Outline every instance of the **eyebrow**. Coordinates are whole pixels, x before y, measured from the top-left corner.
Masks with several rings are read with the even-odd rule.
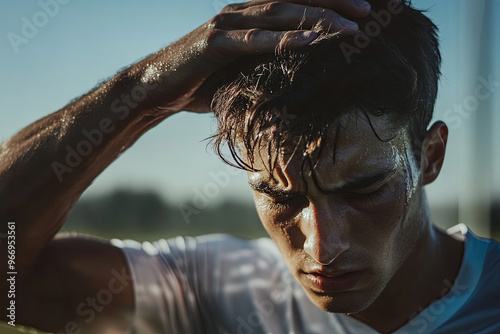
[[[343,192],[350,192],[363,189],[376,184],[381,183],[396,173],[396,169],[393,165],[383,170],[364,174],[353,177],[343,182],[336,189],[326,190],[322,190],[326,193]],[[292,197],[300,194],[296,191],[279,189],[279,188],[271,185],[265,181],[262,181],[254,183],[249,182],[249,186],[254,190],[276,198],[283,197]]]

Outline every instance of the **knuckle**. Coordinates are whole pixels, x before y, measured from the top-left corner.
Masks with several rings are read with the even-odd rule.
[[[222,23],[228,19],[227,14],[221,13],[220,13],[216,15],[209,21],[210,26],[214,28],[217,28],[221,27]]]
[[[257,28],[253,28],[253,29],[248,30],[244,37],[245,42],[250,43],[254,41],[257,37],[260,34],[261,30]]]
[[[207,34],[205,38],[205,42],[204,44],[208,46],[212,46],[216,45],[217,42],[221,35],[222,30],[216,29],[211,29]]]
[[[227,13],[237,11],[241,6],[240,2],[235,4],[229,4],[222,8],[221,13]]]
[[[336,13],[330,10],[324,9],[322,9],[318,12],[317,17],[317,22],[320,28],[327,31],[331,30],[332,28],[336,30],[340,29],[341,27],[339,23],[339,18],[340,16]]]
[[[279,13],[282,8],[283,4],[283,3],[276,1],[275,1],[264,5],[262,10],[263,14],[270,15],[274,15]]]
[[[295,31],[286,31],[282,36],[282,41],[288,41],[295,40],[297,38],[297,34],[299,34]]]
[[[293,31],[286,31],[288,32],[284,32],[281,36],[280,41],[281,39],[281,42],[289,41],[289,40],[293,39],[293,38],[295,34],[295,32]]]
[[[288,48],[292,45],[293,45],[296,40],[296,33],[293,31],[289,31],[284,33],[280,36],[279,47],[280,49],[284,49]]]

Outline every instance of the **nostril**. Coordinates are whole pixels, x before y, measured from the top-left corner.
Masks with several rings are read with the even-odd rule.
[[[304,251],[312,258],[317,262],[323,265],[328,265],[332,263],[336,256],[326,251],[323,247],[323,242],[319,240],[315,235],[309,236],[306,240],[304,244]]]
[[[331,258],[330,260],[326,260],[326,257],[325,260],[320,259],[317,261],[321,264],[326,266],[331,264],[334,260],[336,258]]]
[[[349,249],[350,247],[349,243],[343,242],[339,240],[324,240],[317,236],[317,234],[312,234],[306,238],[305,242],[303,247],[305,252],[313,259],[318,263],[322,265],[329,265],[342,253]]]

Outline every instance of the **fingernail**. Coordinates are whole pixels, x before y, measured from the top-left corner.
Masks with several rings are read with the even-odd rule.
[[[370,5],[367,1],[363,0],[355,0],[356,5],[364,9],[369,9],[367,10],[371,9],[371,7]]]
[[[305,41],[311,41],[313,40],[317,37],[317,33],[316,33],[312,31],[305,31],[300,34],[300,38]]]
[[[344,18],[345,17],[339,17],[339,23],[346,28],[352,28],[357,26],[357,23],[354,22]]]

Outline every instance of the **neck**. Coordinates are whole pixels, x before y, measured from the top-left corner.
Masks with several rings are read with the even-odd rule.
[[[447,235],[435,227],[430,220],[428,214],[420,237],[414,250],[397,271],[381,294],[369,308],[352,316],[382,333],[391,333],[407,323],[412,318],[428,306],[434,301],[443,297],[453,285],[461,265],[463,253],[463,243]]]

